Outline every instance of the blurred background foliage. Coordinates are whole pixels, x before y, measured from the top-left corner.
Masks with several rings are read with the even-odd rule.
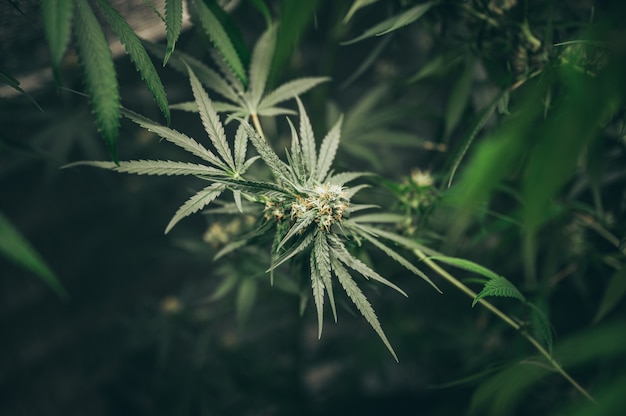
[[[438,295],[382,257],[361,253],[410,295],[401,301],[390,291],[364,286],[401,361],[398,365],[346,301],[338,324],[328,325],[319,342],[313,308],[302,304],[297,270],[281,269],[272,288],[265,272],[270,248],[248,248],[244,255],[211,261],[218,249],[250,226],[245,217],[231,217],[214,210],[185,220],[167,237],[161,233],[177,206],[200,186],[192,179],[119,176],[107,172],[59,170],[61,165],[76,160],[108,158],[87,99],[69,90],[85,91],[74,42],[59,63],[63,89],[55,85],[38,1],[0,1],[0,66],[3,82],[0,104],[0,312],[0,413],[10,415],[180,415],[403,414],[446,415],[614,415],[626,408],[626,310],[625,303],[626,167],[624,110],[626,55],[625,6],[617,2],[527,0],[229,1],[205,3],[221,9],[245,48],[250,49],[271,19],[281,21],[269,88],[301,76],[328,76],[333,79],[302,96],[317,132],[326,132],[341,113],[345,116],[337,169],[376,172],[365,200],[405,214],[397,231],[447,255],[470,259],[505,276],[549,316],[554,334],[554,357],[598,400],[590,404],[539,359],[525,339],[450,286],[438,281],[445,294]],[[127,55],[113,53],[122,105],[159,121],[165,117]],[[159,145],[157,137],[122,120],[116,151],[125,159],[180,158],[175,148]],[[141,36],[143,26],[159,29],[149,39],[166,45],[165,27],[150,6],[163,13],[164,2],[110,2]],[[213,66],[210,41],[193,14],[186,16],[175,49]],[[153,62],[170,104],[189,101],[188,79],[156,58]],[[284,119],[261,118],[275,149],[285,148],[289,135]],[[203,131],[194,114],[172,110],[171,125],[193,136]],[[531,319],[520,305],[499,298],[494,303],[526,326]],[[455,270],[456,276],[471,283],[471,273]]]

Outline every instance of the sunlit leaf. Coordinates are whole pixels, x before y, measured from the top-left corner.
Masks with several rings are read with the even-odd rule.
[[[166,234],[182,219],[204,208],[218,197],[225,189],[225,185],[218,183],[214,183],[199,191],[186,201],[177,211],[166,227],[165,234]]]

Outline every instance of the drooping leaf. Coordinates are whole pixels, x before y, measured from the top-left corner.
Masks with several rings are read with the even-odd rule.
[[[320,147],[316,170],[317,180],[321,182],[325,181],[331,167],[336,154],[340,139],[342,118],[340,118],[327,134],[323,140]]]
[[[183,0],[166,0],[165,5],[165,19],[167,43],[165,55],[163,61],[163,66],[166,65],[171,55],[174,51],[176,42],[180,34],[182,28],[183,6]]]
[[[21,234],[5,216],[0,211],[0,254],[11,261],[36,275],[52,288],[57,295],[63,299],[67,298],[68,294],[54,273],[28,241]]]
[[[214,183],[199,191],[186,201],[177,211],[166,227],[165,234],[166,234],[182,219],[198,211],[206,206],[216,199],[225,189],[224,185],[220,183]]]
[[[195,6],[196,14],[203,29],[210,38],[228,66],[233,73],[245,86],[248,82],[247,76],[241,58],[237,52],[233,43],[226,30],[218,18],[215,13],[216,9],[209,7],[203,0],[194,0],[192,4]]]
[[[472,302],[472,306],[474,306],[483,298],[488,296],[505,297],[509,297],[517,299],[523,302],[527,302],[524,296],[509,280],[501,276],[497,276],[492,278],[486,282],[482,290],[477,295]]]
[[[54,76],[57,84],[60,84],[60,64],[65,54],[70,36],[74,6],[74,0],[41,0],[42,20],[45,34],[52,57],[52,64]]]
[[[111,159],[118,162],[117,143],[120,113],[120,102],[119,89],[113,61],[109,47],[103,32],[88,2],[84,1],[76,1],[75,26],[75,34],[79,57],[83,67],[86,86],[96,119],[99,130],[107,146]]]
[[[259,115],[265,110],[272,107],[277,104],[284,101],[289,100],[304,93],[323,82],[327,82],[331,79],[327,77],[303,77],[283,84],[271,92],[264,96],[259,104]]]
[[[140,40],[124,18],[111,5],[108,0],[96,0],[109,24],[124,46],[141,77],[145,82],[161,111],[165,117],[168,125],[170,122],[170,113],[165,90],[157,72],[145,49]]]
[[[155,160],[136,160],[132,161],[122,161],[118,163],[101,161],[90,161],[74,162],[62,167],[67,168],[78,166],[89,166],[101,168],[123,173],[129,173],[141,175],[163,175],[167,176],[178,175],[188,175],[211,176],[224,175],[223,171],[201,164],[197,164],[184,162]]]
[[[227,166],[212,152],[193,139],[178,131],[161,125],[143,116],[122,107],[121,113],[126,117],[145,129],[156,134],[160,137],[203,159],[213,165],[221,169],[226,170]]]
[[[357,308],[376,332],[379,336],[396,361],[398,361],[397,356],[386,336],[372,306],[352,278],[350,274],[338,260],[331,255],[331,262],[334,272],[349,298],[350,298]]]
[[[359,36],[351,40],[343,42],[342,44],[347,45],[369,38],[386,34],[401,28],[416,21],[424,15],[435,3],[434,1],[419,4],[397,15],[391,17],[379,23],[367,30]]]
[[[213,107],[210,99],[190,67],[189,72],[190,81],[193,93],[204,127],[219,155],[234,172],[236,169],[230,148],[227,142],[224,130],[217,113]]]
[[[344,24],[348,22],[354,14],[357,11],[363,7],[374,3],[378,1],[379,0],[354,0],[349,10],[343,20]]]
[[[272,25],[262,34],[255,46],[250,64],[249,77],[249,89],[251,102],[250,104],[253,109],[257,109],[263,95],[270,69],[274,51],[276,39],[276,25]]]

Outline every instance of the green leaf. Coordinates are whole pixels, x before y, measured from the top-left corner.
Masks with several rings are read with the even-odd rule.
[[[135,66],[155,100],[158,106],[165,117],[168,125],[170,122],[170,112],[164,87],[150,58],[140,40],[132,29],[119,13],[110,4],[108,0],[96,0],[105,17],[115,33],[121,41]]]
[[[318,267],[316,259],[315,252],[312,250],[310,258],[310,272],[311,283],[314,300],[316,307],[318,322],[318,339],[320,339],[322,334],[323,322],[323,314],[324,292],[324,286],[321,275],[321,271]]]
[[[182,219],[192,214],[205,207],[218,197],[226,189],[224,185],[220,183],[213,183],[196,193],[183,204],[177,211],[166,227],[165,234],[166,234]]]
[[[34,99],[33,97],[20,87],[20,82],[15,78],[6,72],[0,67],[0,82],[4,83],[23,94],[37,107],[39,111],[43,112],[44,110],[40,106]]]
[[[220,156],[234,172],[236,169],[230,148],[227,142],[223,127],[220,121],[217,113],[213,107],[210,99],[192,70],[188,67],[191,86],[195,100],[197,106],[205,129],[217,151]]]
[[[378,240],[376,237],[373,237],[367,233],[359,233],[359,235],[366,239],[373,245],[382,251],[391,258],[398,263],[414,274],[418,276],[424,280],[436,289],[439,293],[443,293],[432,280],[423,272],[417,268],[411,263],[398,253]]]
[[[261,36],[255,46],[252,56],[249,73],[249,80],[250,106],[253,110],[257,110],[265,89],[266,84],[270,69],[276,41],[276,26],[274,25],[268,28]]]
[[[264,96],[259,104],[259,114],[279,103],[293,98],[302,94],[323,82],[327,82],[331,79],[327,77],[303,77],[283,84],[271,92]]]
[[[552,328],[548,318],[544,312],[532,302],[526,302],[526,305],[530,308],[531,312],[531,320],[533,328],[537,331],[540,337],[536,337],[543,339],[548,349],[549,354],[552,355],[553,343],[553,339]]]
[[[255,148],[274,176],[279,181],[290,182],[290,174],[285,163],[282,161],[265,140],[258,135],[245,121],[242,121],[242,125],[246,128],[249,138]]]
[[[304,165],[302,149],[300,142],[299,137],[293,124],[289,118],[287,118],[291,133],[291,149],[290,160],[288,160],[289,166],[292,170],[295,177],[302,183],[306,183],[306,170]]]
[[[397,356],[386,336],[379,322],[374,310],[365,296],[354,281],[349,273],[338,260],[331,256],[331,263],[334,272],[349,298],[350,298],[357,308],[376,332],[379,336],[396,361],[398,361]]]
[[[271,14],[269,9],[263,0],[247,0],[260,11],[264,18],[265,22],[268,27],[271,26],[272,22]]]
[[[341,43],[344,45],[355,43],[365,39],[386,34],[401,28],[414,22],[423,16],[435,3],[434,1],[430,1],[430,2],[419,4],[395,16],[393,16],[379,23],[367,30],[361,35],[351,40]]]
[[[333,290],[330,257],[330,248],[325,233],[317,231],[315,244],[312,253],[314,254],[316,267],[320,275],[329,297],[330,304],[335,322],[337,322],[337,314]]]
[[[593,322],[597,323],[616,307],[626,294],[626,268],[622,268],[614,273],[607,285]]]
[[[69,295],[53,272],[37,252],[31,245],[0,211],[0,254],[11,261],[36,275],[52,288],[57,295],[64,300]]]
[[[216,301],[221,299],[233,290],[237,284],[239,282],[240,278],[238,274],[233,273],[229,275],[224,279],[222,281],[218,286],[210,297],[210,301]]]
[[[378,1],[379,0],[354,0],[351,7],[350,8],[343,20],[344,24],[348,22],[354,14],[357,11],[361,8],[374,3]]]
[[[318,181],[323,182],[326,180],[336,154],[340,139],[342,118],[341,116],[324,138],[320,147],[316,172]]]
[[[210,176],[225,175],[222,171],[205,165],[183,162],[155,160],[135,160],[133,161],[122,161],[118,163],[101,161],[87,161],[75,162],[64,166],[61,168],[68,168],[78,166],[91,166],[111,170],[122,173],[129,173],[141,175],[164,175],[168,176],[177,175],[189,175]]]
[[[300,238],[300,240],[294,244],[286,251],[279,256],[273,258],[272,263],[270,267],[266,272],[271,272],[284,263],[298,254],[302,252],[307,249],[314,240],[316,233],[307,233],[307,234]],[[277,233],[278,243],[281,239],[279,233]],[[274,248],[275,254],[278,252],[276,248]]]
[[[117,150],[117,143],[120,113],[120,102],[119,89],[114,65],[107,41],[97,20],[87,1],[76,1],[75,26],[75,34],[79,57],[83,67],[86,85],[99,130],[103,137],[108,149],[111,159],[116,162],[118,161]]]
[[[448,140],[451,134],[457,126],[467,106],[470,97],[473,78],[474,68],[473,60],[470,58],[465,63],[463,72],[456,82],[448,101],[448,105],[445,112],[444,119],[444,140]]]
[[[348,251],[342,242],[335,236],[333,235],[328,237],[331,243],[332,251],[335,257],[348,267],[364,276],[365,278],[377,281],[397,291],[406,297],[409,297],[405,292],[396,285],[386,279],[348,252]]]
[[[316,153],[316,144],[311,124],[305,109],[300,99],[296,96],[300,117],[299,133],[301,139],[302,155],[303,163],[307,173],[310,178],[316,177],[317,158]]]
[[[248,137],[245,129],[241,124],[236,132],[234,146],[234,164],[236,168],[237,173],[241,174],[246,173],[244,169],[246,158],[247,153]]]
[[[239,286],[236,299],[236,315],[240,324],[246,323],[249,318],[256,299],[257,291],[257,282],[253,279],[247,278],[242,280]]]
[[[365,222],[366,223],[398,223],[402,222],[406,220],[406,216],[404,215],[388,213],[373,213],[371,214],[366,214],[349,218],[350,222],[359,223]]]
[[[197,16],[203,29],[210,38],[228,66],[233,73],[245,86],[248,82],[246,74],[240,57],[237,52],[233,43],[226,30],[218,18],[215,13],[216,9],[212,7],[211,8],[201,0],[195,0],[193,2]]]
[[[165,55],[163,61],[163,66],[166,65],[171,55],[174,51],[176,42],[180,34],[182,28],[183,6],[183,0],[166,0],[165,5],[165,19],[167,43]]]
[[[490,279],[496,279],[501,277],[501,276],[487,268],[483,266],[473,262],[469,260],[458,258],[446,256],[432,256],[431,259],[437,261],[451,265],[481,275]]]
[[[476,305],[481,299],[488,296],[505,297],[509,297],[514,298],[526,303],[526,300],[523,294],[507,279],[501,276],[497,276],[492,278],[486,282],[484,288],[477,294],[472,303],[472,307]]]
[[[126,117],[140,126],[147,130],[193,154],[223,170],[227,170],[227,166],[214,154],[199,143],[186,135],[175,130],[161,125],[145,117],[124,108],[120,111]]]
[[[310,210],[296,220],[295,224],[291,227],[287,233],[283,238],[279,244],[277,249],[279,249],[290,239],[296,235],[304,231],[307,227],[313,223],[318,213],[314,210]]]
[[[234,102],[240,103],[240,98],[227,81],[215,71],[191,56],[178,51],[174,51],[170,58],[169,65],[186,76],[188,76],[187,66],[191,68],[195,74],[205,87],[209,88],[213,91]],[[144,42],[144,45],[149,52],[163,60],[166,52],[165,46],[148,42]]]
[[[57,84],[60,84],[60,66],[66,51],[71,32],[74,4],[74,0],[41,0],[41,6],[42,18],[45,34],[52,57],[52,63],[54,75]]]

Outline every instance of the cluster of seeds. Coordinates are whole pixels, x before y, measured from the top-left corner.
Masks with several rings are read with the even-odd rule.
[[[281,221],[288,215],[291,220],[296,221],[305,216],[313,215],[315,223],[317,223],[319,228],[328,231],[334,223],[341,221],[345,211],[349,205],[349,200],[348,195],[345,190],[341,185],[330,184],[316,185],[311,192],[306,196],[297,196],[295,200],[289,205],[282,201],[267,201],[264,211],[264,215],[266,219],[273,219],[276,221]]]

